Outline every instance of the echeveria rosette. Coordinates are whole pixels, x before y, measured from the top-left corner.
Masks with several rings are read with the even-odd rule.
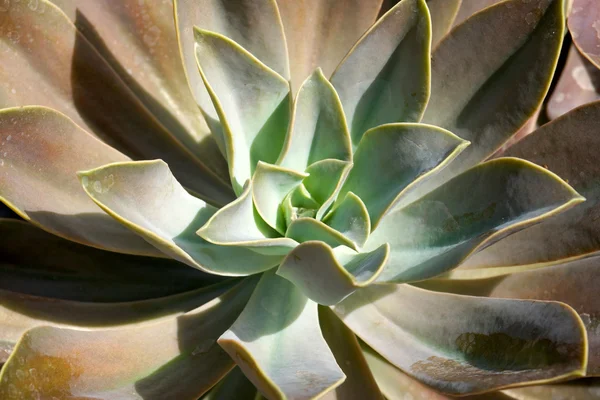
[[[592,294],[596,272],[594,221],[577,222],[596,211],[598,167],[593,162],[600,102],[575,110],[505,151],[503,157],[489,160],[537,112],[548,90],[564,35],[564,2],[556,0],[508,0],[475,14],[448,33],[459,10],[460,1],[402,0],[374,22],[381,4],[357,0],[337,0],[325,9],[320,1],[259,1],[177,0],[173,8],[166,2],[123,1],[115,19],[110,1],[55,1],[15,2],[0,10],[5,82],[0,113],[0,199],[22,217],[61,239],[22,221],[0,220],[5,260],[0,260],[0,333],[0,398],[56,398],[197,399],[255,398],[257,390],[268,398],[378,399],[430,393],[419,381],[449,395],[466,395],[598,374],[598,311]],[[70,80],[52,67],[71,63]],[[526,236],[533,246],[523,252],[517,238]],[[16,79],[19,70],[42,91]],[[574,135],[576,143],[558,139],[561,131]],[[45,32],[54,32],[55,40],[43,47]],[[23,242],[35,242],[37,251],[27,251]],[[178,40],[182,58],[171,53]],[[135,146],[142,133],[151,139]],[[504,393],[519,398],[519,388]],[[553,288],[559,280],[571,284]]]

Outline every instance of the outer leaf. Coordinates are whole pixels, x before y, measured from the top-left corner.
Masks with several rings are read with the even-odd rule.
[[[204,173],[216,173],[224,184],[229,182],[226,162],[221,155],[202,115],[188,87],[178,47],[176,31],[173,21],[173,1],[149,1],[125,0],[116,2],[109,0],[90,1],[84,0],[53,0],[53,3],[61,8],[131,90],[157,119],[163,124],[170,134],[197,156],[198,162],[209,169]],[[40,2],[33,1],[31,8],[40,7]],[[197,74],[194,61],[194,73]],[[190,32],[189,41],[193,40]]]
[[[461,2],[460,8],[453,25],[459,25],[463,23],[470,17],[484,9],[494,5],[504,0],[483,0],[473,1],[467,0]]]
[[[84,190],[104,211],[127,227],[140,235],[157,248],[175,259],[203,271],[219,275],[236,276],[258,273],[277,265],[281,257],[263,255],[242,247],[219,246],[205,241],[196,235],[196,231],[205,224],[217,210],[213,207],[194,197],[189,195],[171,174],[167,165],[161,161],[115,163],[96,169],[79,173]],[[109,188],[103,183],[108,181],[112,183]]]
[[[5,398],[117,398],[156,399],[175,398],[185,400],[196,399],[225,375],[233,367],[230,358],[216,345],[215,340],[237,316],[250,293],[251,285],[242,285],[224,295],[184,315],[107,330],[86,331],[46,327],[34,328],[26,333],[2,370],[0,386],[0,397]]]
[[[252,195],[255,207],[258,213],[269,226],[281,234],[285,234],[285,217],[280,207],[286,195],[301,184],[302,180],[308,176],[307,174],[265,163],[259,161],[252,180],[253,190]]]
[[[289,85],[285,79],[257,59],[238,44],[226,37],[213,32],[195,28],[194,32],[196,57],[201,75],[223,127],[223,136],[232,184],[236,193],[240,193],[244,182],[251,177],[258,161],[273,163],[277,160],[283,145],[290,112]]]
[[[329,76],[354,44],[360,37],[375,21],[381,4],[381,0],[332,0],[325,2],[321,0],[276,0],[283,20],[289,53],[293,88],[296,92],[301,84],[317,66],[323,69],[325,76]]]
[[[598,124],[600,117],[600,102],[595,102],[572,111],[546,125],[506,151],[506,155],[524,158],[547,167],[564,179],[586,198],[585,203],[565,213],[519,232],[485,249],[466,263],[470,266],[502,266],[528,264],[562,259],[598,250],[600,249],[600,228],[596,222],[600,212],[600,167],[597,161],[597,150],[600,145],[600,128]]]
[[[289,73],[285,42],[282,26],[275,2],[271,0],[246,0],[236,1],[234,6],[229,0],[173,0],[174,12],[180,50],[190,88],[197,102],[200,106],[214,135],[222,136],[221,123],[198,71],[194,46],[194,26],[210,31],[219,33],[231,39],[253,54],[264,63],[284,77],[289,79]]]
[[[91,132],[112,146],[134,158],[161,158],[167,161],[185,185],[201,195],[213,204],[225,204],[233,198],[231,189],[206,169],[190,151],[177,142],[122,80],[100,54],[55,5],[45,0],[4,2],[0,20],[0,51],[3,55],[0,65],[0,81],[5,84],[0,88],[0,108],[34,104],[55,109],[66,115],[86,131]],[[92,27],[87,33],[94,32]]]
[[[323,305],[333,305],[338,303],[358,289],[367,286],[375,280],[382,271],[389,255],[389,245],[385,244],[370,252],[360,253],[355,252],[344,246],[340,246],[334,249],[321,241],[309,241],[301,244],[289,253],[278,268],[277,274],[290,281],[312,300]]]
[[[547,93],[557,62],[563,38],[564,25],[563,0],[509,0],[488,8],[474,16],[452,31],[438,46],[432,56],[432,93],[423,121],[449,130],[472,143],[451,165],[410,195],[406,202],[411,202],[451,178],[484,160],[502,146],[534,113]]]
[[[366,133],[358,147],[354,157],[354,166],[344,184],[336,201],[335,207],[343,200],[346,193],[352,191],[362,200],[368,209],[373,229],[376,228],[381,218],[396,201],[405,193],[419,186],[421,181],[442,168],[452,160],[469,144],[451,133],[436,127],[419,124],[390,124],[375,128]]]
[[[383,398],[363,355],[359,344],[353,332],[346,327],[332,311],[325,307],[319,307],[319,323],[324,336],[335,357],[338,364],[342,369],[347,377],[346,381],[334,390],[326,394],[322,399],[327,400],[382,400]]]
[[[545,400],[550,398],[554,398],[576,400],[596,400],[600,399],[600,379],[581,379],[575,381],[559,384],[527,387],[507,390],[503,392],[511,397],[511,399],[524,400]]]
[[[600,21],[600,6],[595,0],[572,0],[572,5],[571,12],[568,19],[568,26],[573,38],[573,42],[586,58],[600,69]]]
[[[583,375],[586,367],[586,338],[583,325],[574,310],[562,303],[480,298],[430,292],[407,285],[383,285],[360,290],[333,309],[351,329],[368,344],[392,363],[414,377],[437,390],[449,394],[462,395],[495,390],[506,387],[557,380]]]
[[[423,280],[455,268],[463,260],[478,249],[500,239],[510,233],[581,203],[584,199],[558,177],[542,168],[520,159],[503,158],[484,163],[458,176],[409,206],[396,210],[385,218],[380,227],[372,233],[365,248],[372,249],[388,241],[392,249],[389,263],[378,281],[405,282]],[[468,196],[463,192],[468,188]]]
[[[25,219],[50,232],[73,241],[117,252],[155,256],[162,256],[141,238],[125,229],[96,207],[81,189],[75,174],[77,170],[93,168],[106,163],[129,160],[126,156],[104,144],[85,132],[64,115],[44,107],[25,107],[0,110],[0,200]]]
[[[366,131],[381,124],[397,122],[418,122],[423,114],[430,94],[430,61],[431,27],[428,9],[424,0],[403,0],[382,17],[357,43],[337,68],[331,79],[333,85],[339,94],[348,122],[353,145],[356,147]]]
[[[366,242],[371,231],[371,226],[368,211],[361,199],[352,192],[348,192],[337,208],[336,208],[322,221],[349,239],[358,247],[363,247]]]
[[[201,400],[229,400],[239,398],[239,399],[258,400],[258,392],[254,385],[248,380],[239,367],[236,367],[216,384]]]
[[[196,233],[208,242],[223,246],[239,246],[246,247],[263,254],[284,255],[298,244],[292,239],[271,236],[272,232],[264,228],[265,223],[255,211],[252,199],[252,185],[249,180],[244,190],[240,197],[215,213]]]
[[[293,239],[301,243],[309,241],[319,241],[325,243],[330,246],[335,247],[343,245],[347,246],[355,250],[357,250],[356,246],[350,238],[345,237],[342,233],[337,231],[324,223],[313,218],[302,217],[294,220],[290,223],[286,232],[286,237]]]
[[[232,327],[219,338],[218,342],[231,356],[246,375],[264,395],[271,399],[298,398],[314,398],[332,389],[343,381],[345,376],[338,366],[319,329],[316,304],[305,297],[300,290],[286,280],[269,271],[264,273],[246,307]]]
[[[0,289],[32,295],[70,300],[96,302],[115,302],[140,300],[165,296],[195,289],[220,280],[218,276],[206,274],[170,259],[132,256],[94,249],[49,234],[24,221],[13,219],[0,219],[0,255]]]
[[[581,55],[573,45],[569,51],[567,60],[559,79],[547,105],[546,112],[549,119],[555,119],[577,107],[595,101],[600,100],[600,70]]]
[[[444,36],[449,32],[463,2],[462,0],[427,0],[427,6],[431,15],[432,33],[432,48],[435,48]],[[481,0],[476,3],[480,3],[483,1]]]
[[[589,341],[589,358],[587,376],[600,376],[600,300],[597,295],[597,289],[600,284],[600,257],[597,253],[593,256],[587,257],[580,257],[555,263],[507,268],[495,268],[475,269],[464,271],[473,275],[459,276],[455,279],[433,282],[433,288],[437,290],[457,292],[469,295],[480,295],[494,297],[561,301],[571,305],[580,315],[586,327]],[[476,276],[477,272],[481,272],[481,277]]]
[[[81,302],[26,295],[9,291],[0,291],[0,315],[5,323],[0,328],[0,361],[4,362],[22,335],[29,329],[41,326],[50,326],[80,329],[102,328],[129,325],[140,322],[162,318],[177,316],[194,309],[220,295],[232,286],[232,281],[162,298],[130,302],[102,303]]]
[[[344,113],[340,100],[333,86],[328,82],[320,67],[303,83],[296,97],[292,119],[286,141],[278,162],[282,166],[300,171],[304,171],[311,164],[326,159],[336,159],[350,162],[352,158],[352,147]]]

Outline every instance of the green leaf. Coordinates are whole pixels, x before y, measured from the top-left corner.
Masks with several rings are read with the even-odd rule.
[[[184,185],[215,205],[227,204],[233,197],[232,188],[211,172],[202,161],[171,134],[149,109],[136,95],[140,90],[133,91],[113,69],[115,58],[110,65],[101,55],[109,56],[104,48],[100,54],[58,7],[46,0],[5,3],[0,32],[0,50],[2,54],[0,80],[4,84],[0,89],[0,108],[36,105],[52,108],[64,114],[85,131],[90,132],[109,145],[133,158],[142,159],[161,158],[168,162]],[[90,35],[96,30],[93,26],[87,26],[87,31]],[[147,60],[138,60],[140,64],[150,68]],[[152,39],[156,31],[148,31]],[[93,43],[99,46],[101,40]]]
[[[321,219],[329,209],[337,197],[353,165],[352,163],[333,159],[324,159],[309,166],[306,171],[310,175],[302,181],[303,183],[312,196],[320,205],[317,211],[316,218]]]
[[[340,246],[333,249],[322,241],[309,241],[300,244],[287,255],[277,270],[277,274],[292,282],[296,287],[300,288],[307,297],[316,302],[323,305],[333,305],[338,303],[358,289],[365,287],[375,281],[384,268],[389,255],[389,245],[385,244],[370,252],[358,253],[344,246]]]
[[[330,0],[326,2],[319,0],[276,0],[283,21],[289,54],[293,89],[296,92],[303,81],[318,67],[322,68],[325,76],[329,77],[339,63],[365,31],[375,22],[382,0],[367,1],[361,0]]]
[[[301,398],[314,398],[334,388],[343,382],[345,376],[338,366],[319,329],[317,304],[306,298],[298,288],[272,271],[264,273],[246,307],[230,329],[219,338],[218,342],[230,355],[246,375],[262,393],[270,399]]]
[[[308,174],[303,173],[262,162],[259,162],[252,179],[252,184],[253,188],[252,193],[254,204],[259,215],[271,228],[283,235],[285,234],[285,217],[280,206],[283,202],[286,196],[299,186],[302,181]]]
[[[218,276],[206,274],[171,259],[127,255],[96,249],[69,241],[48,233],[27,222],[14,219],[0,219],[0,255],[0,290],[8,290],[19,293],[59,299],[94,302],[118,302],[140,300],[170,295],[202,287],[222,280]]]
[[[462,2],[462,0],[427,0],[427,6],[430,12],[432,29],[432,49],[434,49],[441,40],[450,30],[457,15]]]
[[[352,192],[348,192],[345,197],[333,211],[324,218],[323,222],[337,231],[353,242],[357,248],[362,248],[365,244],[371,231],[371,224],[367,208],[360,198]]]
[[[600,38],[598,32],[598,20],[600,20],[600,5],[595,0],[572,0],[572,6],[571,11],[568,17],[568,26],[573,38],[573,42],[585,57],[598,68],[600,68]]]
[[[379,278],[379,282],[406,282],[422,280],[438,275],[456,267],[471,254],[513,232],[581,203],[584,199],[557,176],[540,167],[520,159],[510,158],[501,158],[481,164],[458,176],[409,206],[394,211],[384,218],[381,225],[371,234],[365,248],[369,250],[389,241],[392,249],[388,265]],[[468,187],[468,196],[464,193]]]
[[[264,227],[265,223],[255,211],[252,199],[252,182],[248,181],[240,197],[215,213],[197,232],[200,237],[213,244],[224,246],[239,246],[249,248],[261,254],[274,255],[284,255],[297,245],[296,241],[287,238],[275,237],[273,232]]]
[[[586,202],[564,213],[518,232],[484,249],[466,263],[472,267],[504,266],[530,264],[563,259],[600,250],[600,225],[596,222],[600,211],[600,167],[597,161],[597,151],[600,147],[600,102],[595,102],[572,111],[544,126],[507,150],[505,155],[523,158],[545,167],[564,179],[586,198]]]
[[[221,185],[229,185],[229,177],[226,162],[218,149],[205,120],[193,97],[187,82],[177,41],[176,27],[173,21],[173,2],[126,0],[115,2],[108,0],[93,1],[79,0],[53,0],[52,2],[63,10],[78,28],[79,32],[93,45],[128,87],[152,114],[168,131],[170,135],[193,153],[196,162],[203,166],[206,174],[216,174],[221,181]],[[38,2],[32,2],[31,7],[40,12],[43,5]],[[193,73],[197,74],[195,62]],[[190,32],[190,42],[194,38]]]
[[[336,159],[344,161],[352,161],[352,148],[348,129],[340,100],[334,88],[319,68],[303,83],[296,97],[290,129],[281,154],[277,163],[282,166],[299,171],[304,171],[310,165],[325,159]]]
[[[565,304],[554,302],[537,302],[507,299],[493,299],[432,292],[404,285],[375,285],[358,291],[333,308],[347,326],[376,351],[397,367],[438,391],[454,395],[474,394],[513,386],[542,383],[581,376],[585,373],[587,345],[584,327],[576,312]]]
[[[223,400],[240,399],[257,400],[259,394],[254,386],[243,373],[239,367],[236,367],[216,384],[201,400]]]
[[[4,399],[55,398],[131,398],[157,399],[174,398],[185,400],[196,399],[223,377],[233,366],[230,358],[216,343],[216,339],[235,319],[241,311],[251,292],[253,286],[247,282],[187,313],[111,329],[93,330],[78,330],[44,326],[33,328],[25,333],[0,373],[0,397]]]
[[[76,176],[76,171],[96,167],[108,163],[129,160],[126,156],[111,148],[85,132],[64,115],[48,108],[34,106],[29,107],[4,109],[0,111],[0,200],[24,219],[54,234],[76,242],[103,249],[124,253],[161,257],[160,253],[138,236],[124,228],[100,210],[83,192]]]
[[[325,400],[383,400],[382,395],[365,360],[356,337],[352,331],[346,327],[334,313],[326,307],[319,307],[319,322],[323,335],[334,355],[339,366],[340,366],[347,378],[343,383],[321,398]]]
[[[289,84],[285,79],[260,61],[237,43],[222,35],[194,27],[195,49],[199,70],[223,127],[224,142],[233,188],[239,194],[245,181],[251,177],[258,162],[275,163],[281,151],[286,134],[290,111],[290,101]]]
[[[352,49],[335,71],[331,80],[340,97],[350,129],[353,146],[357,146],[366,131],[382,124],[398,122],[418,122],[423,114],[430,94],[430,62],[431,28],[429,13],[424,0],[402,0],[373,25]]]
[[[290,223],[285,234],[287,238],[291,238],[300,243],[310,241],[320,241],[327,244],[332,247],[343,245],[347,246],[355,250],[357,250],[356,246],[352,240],[346,237],[340,232],[339,232],[322,222],[313,218],[307,217],[302,217],[294,220]]]
[[[435,282],[432,289],[446,291],[450,291],[468,295],[479,295],[500,298],[513,298],[564,302],[570,305],[579,313],[587,331],[589,350],[587,371],[586,376],[600,376],[600,301],[598,301],[597,290],[600,284],[600,255],[596,253],[590,256],[576,257],[571,259],[551,263],[537,264],[515,267],[505,267],[474,269],[466,270],[460,275]]]
[[[195,234],[217,210],[213,207],[188,194],[172,175],[167,165],[161,161],[149,161],[117,163],[79,173],[84,190],[100,208],[128,228],[139,234],[164,253],[181,262],[209,273],[227,276],[247,275],[261,272],[278,264],[282,257],[263,255],[242,247],[222,246],[209,243]]]
[[[338,206],[348,192],[352,191],[363,201],[368,210],[373,229],[376,228],[381,218],[396,201],[401,201],[402,197],[407,191],[412,190],[431,174],[435,174],[458,155],[469,144],[451,133],[436,127],[420,124],[390,124],[374,128],[365,134],[358,147],[354,157],[354,165],[337,198],[334,208]]]
[[[489,157],[523,126],[541,104],[548,90],[556,66],[563,39],[564,25],[563,0],[509,0],[488,8],[470,18],[451,32],[438,46],[432,56],[432,78],[431,97],[422,121],[447,129],[472,143],[454,162],[406,198],[407,205],[448,180]]]

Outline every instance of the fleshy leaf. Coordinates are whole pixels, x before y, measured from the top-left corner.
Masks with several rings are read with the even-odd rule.
[[[478,249],[500,239],[510,233],[581,203],[584,199],[558,177],[544,169],[526,161],[514,158],[501,158],[484,163],[465,172],[405,208],[398,209],[386,216],[379,227],[371,234],[365,248],[373,249],[388,241],[392,249],[389,262],[379,281],[400,283],[427,279],[456,267],[463,260]]]
[[[376,279],[382,271],[389,255],[389,245],[385,244],[370,252],[358,253],[344,246],[340,246],[334,249],[321,241],[309,241],[300,244],[288,254],[277,270],[277,274],[290,281],[312,300],[322,305],[332,305],[336,304],[360,288],[366,287]]]
[[[449,130],[472,144],[454,162],[407,197],[407,203],[412,202],[446,181],[484,160],[502,146],[535,112],[541,104],[549,88],[563,41],[564,23],[563,0],[509,0],[490,7],[473,16],[450,32],[432,54],[432,80],[431,97],[422,121]]]
[[[252,285],[242,285],[186,314],[110,329],[86,331],[53,327],[36,327],[25,333],[1,372],[0,395],[3,399],[18,398],[90,398],[196,399],[223,377],[233,366],[230,358],[216,343],[216,339],[235,319],[242,309],[251,292]]]
[[[469,144],[451,133],[436,127],[420,124],[391,124],[374,128],[365,134],[358,147],[354,157],[354,165],[337,198],[334,208],[343,200],[346,194],[351,191],[361,198],[368,210],[373,229],[375,229],[381,218],[395,202],[400,200],[405,192],[419,186],[424,179],[442,169],[461,152]]]
[[[462,0],[427,0],[427,6],[430,12],[432,29],[432,49],[434,49],[441,40],[450,30],[457,15],[462,2]]]
[[[237,276],[258,273],[277,265],[282,257],[263,255],[242,247],[222,246],[209,243],[195,234],[217,210],[204,202],[188,194],[175,179],[165,163],[159,160],[138,162],[118,163],[79,173],[84,190],[104,211],[127,227],[140,235],[157,248],[171,257],[188,265],[213,274],[228,276]],[[103,182],[111,182],[110,187]]]
[[[471,1],[467,0],[465,1],[461,1],[459,11],[454,21],[454,25],[459,25],[463,23],[470,17],[488,7],[492,6],[497,3],[498,3],[504,0],[485,0]]]
[[[576,47],[571,46],[566,63],[563,69],[546,107],[546,112],[549,119],[555,119],[577,107],[596,101],[600,100],[600,70],[580,54]]]
[[[252,183],[248,181],[244,190],[238,199],[219,210],[196,232],[200,237],[213,244],[224,246],[240,246],[249,248],[261,254],[274,255],[285,255],[298,244],[289,238],[275,237],[269,228],[264,227],[265,223],[255,211],[252,199]]]
[[[285,279],[275,275],[273,270],[264,273],[246,307],[230,329],[219,338],[218,342],[230,355],[246,375],[262,393],[270,399],[301,398],[314,398],[332,389],[343,382],[345,376],[338,366],[319,329],[317,304],[305,297],[301,291]]]
[[[342,59],[361,36],[375,21],[382,1],[380,0],[329,0],[325,2],[321,0],[277,0],[278,7],[281,13],[289,50],[293,90],[297,91],[302,82],[318,67],[323,69],[325,76],[329,77]]]
[[[0,362],[4,362],[22,335],[29,329],[41,326],[48,326],[83,329],[109,328],[180,315],[191,310],[220,295],[236,283],[231,280],[220,284],[160,298],[128,302],[104,303],[82,302],[27,295],[10,291],[0,291],[0,315],[3,321],[11,321],[0,326]]]
[[[510,398],[505,400],[545,400],[553,398],[558,399],[581,400],[600,400],[600,379],[581,379],[561,384],[553,384],[510,389],[502,392]]]
[[[502,267],[465,270],[463,274],[449,279],[440,280],[432,286],[435,290],[450,291],[468,295],[478,295],[502,298],[513,298],[537,300],[558,301],[571,305],[580,315],[587,330],[589,350],[587,376],[600,376],[600,300],[597,295],[597,291],[600,284],[600,255],[596,253],[587,257],[578,257],[568,260],[545,264],[537,264],[515,267]],[[478,271],[481,275],[477,276]]]
[[[225,204],[233,199],[231,187],[210,172],[202,162],[171,135],[162,123],[158,120],[114,71],[111,66],[57,6],[46,0],[3,2],[0,26],[0,53],[4,55],[0,61],[0,81],[4,83],[0,89],[0,108],[24,106],[33,104],[52,108],[66,115],[83,129],[95,135],[109,145],[133,158],[160,158],[169,163],[183,184],[213,204],[220,205]],[[87,26],[87,34],[93,34],[94,27]],[[148,32],[151,40],[157,32],[153,30]],[[141,59],[142,66],[147,64]]]
[[[529,227],[486,248],[466,262],[471,267],[483,267],[519,265],[558,260],[600,250],[600,225],[596,222],[600,212],[600,167],[597,150],[600,146],[600,102],[595,102],[572,111],[544,126],[507,150],[505,155],[523,158],[546,167],[564,179],[587,199],[584,203],[558,216],[544,221],[537,225]]]
[[[201,400],[227,400],[238,399],[259,400],[257,390],[253,384],[246,377],[239,367],[236,367],[216,384]]]
[[[454,395],[474,394],[513,386],[546,382],[581,376],[585,373],[587,345],[584,327],[576,312],[565,304],[554,302],[535,302],[522,300],[482,298],[432,292],[404,285],[376,285],[357,291],[333,309],[352,330],[370,346],[393,364],[417,379],[439,391]]]
[[[341,368],[347,377],[344,383],[322,397],[323,400],[383,400],[382,395],[364,358],[360,346],[354,333],[344,325],[336,315],[328,307],[319,307],[319,322],[323,335],[334,355],[338,364]]]
[[[361,199],[352,192],[348,192],[346,196],[334,210],[324,218],[323,222],[337,231],[349,239],[360,249],[365,244],[371,231],[371,226],[368,211]]]
[[[306,171],[310,175],[302,181],[312,197],[321,204],[317,211],[316,218],[321,219],[335,200],[353,165],[352,163],[333,159],[326,159],[315,163],[309,166]]]
[[[287,194],[300,185],[303,179],[307,177],[307,174],[269,164],[263,162],[259,162],[252,179],[253,193],[253,198],[254,204],[259,215],[270,227],[281,234],[285,234],[285,218],[283,211],[280,207]]]
[[[424,0],[402,0],[373,25],[357,43],[334,72],[331,81],[339,95],[347,118],[353,145],[357,146],[366,131],[379,125],[397,122],[418,122],[423,114],[430,94],[430,62],[431,28],[429,13]]]
[[[122,0],[115,2],[111,0],[51,0],[54,4],[60,7],[75,24],[80,32],[98,51],[128,87],[152,114],[168,131],[173,137],[194,154],[196,161],[208,169],[205,173],[216,174],[224,184],[229,185],[229,176],[226,163],[218,149],[205,120],[194,99],[188,85],[178,47],[176,29],[173,19],[173,1],[154,1]],[[32,8],[41,7],[39,2],[33,1]],[[194,39],[190,31],[189,43]],[[193,72],[197,75],[195,60]],[[193,52],[193,42],[190,46],[190,52]]]
[[[295,100],[293,115],[286,141],[278,162],[279,165],[299,171],[305,171],[308,166],[324,159],[335,159],[345,161],[352,161],[352,147],[344,113],[340,100],[334,88],[324,75],[321,69],[317,69],[302,85]]]
[[[0,290],[8,290],[19,293],[59,299],[95,302],[116,302],[140,300],[165,296],[198,288],[220,281],[220,277],[203,273],[171,259],[127,255],[91,248],[47,233],[31,224],[21,220],[0,218],[0,255]]]
[[[568,17],[568,26],[573,38],[573,42],[586,58],[598,68],[600,68],[600,21],[600,4],[594,0],[572,0],[572,6],[571,11]]]
[[[245,181],[251,178],[257,163],[261,161],[275,163],[282,149],[289,121],[290,107],[289,85],[286,80],[232,40],[217,33],[194,28],[196,58],[200,73],[222,124],[224,142],[233,188],[239,194]]]
[[[48,108],[33,106],[29,107],[5,109],[0,112],[0,200],[26,220],[54,234],[76,242],[112,251],[159,257],[163,256],[140,237],[125,229],[100,210],[83,192],[76,176],[76,171],[96,167],[108,163],[129,160],[126,156],[111,148],[85,132],[64,115]],[[109,179],[104,184],[111,185]]]
[[[357,250],[356,246],[352,240],[346,237],[340,232],[339,232],[322,222],[313,218],[307,217],[301,217],[292,221],[288,227],[286,233],[286,237],[301,243],[314,240],[323,242],[332,247],[343,245],[347,246],[355,250]]]

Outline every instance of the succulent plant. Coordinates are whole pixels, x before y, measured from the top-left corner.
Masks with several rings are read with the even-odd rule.
[[[145,0],[0,0],[0,200],[19,217],[0,217],[0,399],[360,399],[447,398],[459,396],[529,399],[600,397],[600,388],[594,380],[563,381],[600,375],[600,223],[600,164],[600,103],[587,85],[572,85],[599,72],[600,4],[593,0],[513,0],[472,2],[456,0],[327,0]],[[566,15],[574,46],[565,38]],[[566,66],[559,58],[570,52]]]

